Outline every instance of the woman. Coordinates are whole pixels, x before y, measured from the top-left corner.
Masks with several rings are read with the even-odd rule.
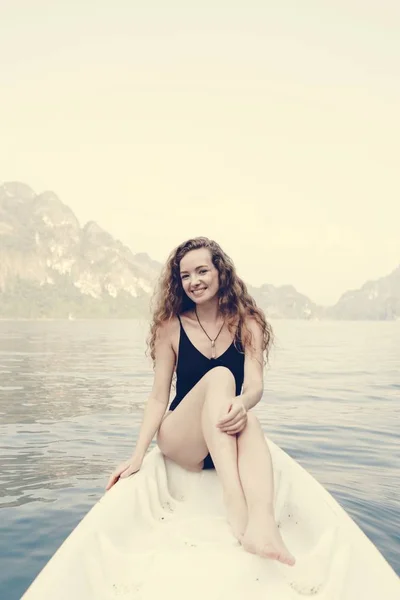
[[[172,252],[161,275],[149,341],[155,372],[153,388],[146,406],[138,440],[132,457],[118,467],[108,480],[107,491],[119,480],[138,471],[153,437],[157,432],[157,444],[164,455],[186,469],[194,471],[215,467],[221,482],[228,520],[234,534],[247,551],[291,565],[296,561],[284,544],[274,518],[272,465],[269,451],[258,419],[251,411],[263,395],[263,354],[267,357],[273,331],[247,291],[246,285],[237,275],[233,263],[216,242],[201,236],[184,242]],[[167,411],[175,364],[177,377],[176,395]]]

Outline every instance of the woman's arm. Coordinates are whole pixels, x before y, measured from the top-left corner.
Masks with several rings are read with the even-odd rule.
[[[231,434],[239,433],[246,426],[247,420],[247,412],[259,402],[263,394],[263,333],[261,328],[255,320],[251,318],[246,323],[252,334],[252,341],[253,351],[246,347],[245,351],[244,378],[242,393],[234,398],[233,402],[227,413],[221,417],[217,424],[222,431]]]
[[[264,385],[263,378],[263,351],[262,347],[263,339],[263,333],[261,327],[254,318],[248,318],[246,324],[253,336],[252,342],[253,348],[253,353],[246,347],[245,352],[244,379],[242,393],[238,398],[243,404],[246,410],[253,408],[262,398]]]
[[[171,386],[175,363],[175,354],[171,342],[171,336],[173,325],[171,322],[165,322],[158,328],[155,344],[155,372],[153,386],[150,396],[146,404],[137,442],[132,456],[137,459],[143,460],[148,448],[156,433],[157,432],[168,405]]]

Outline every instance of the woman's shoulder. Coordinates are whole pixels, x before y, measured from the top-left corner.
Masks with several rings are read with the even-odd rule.
[[[158,335],[171,343],[174,349],[176,345],[176,340],[179,339],[179,335],[180,325],[179,320],[177,315],[174,315],[159,324]]]
[[[179,320],[177,315],[174,315],[169,318],[166,319],[159,324],[160,333],[162,331],[163,335],[167,336],[168,335],[172,333],[178,328],[179,328]]]
[[[165,341],[169,340],[168,341],[172,348],[177,357],[178,352],[178,348],[180,336],[180,325],[179,320],[177,314],[164,321],[160,325],[160,335],[164,337]]]
[[[179,318],[186,320],[190,320],[195,321],[196,319],[195,314],[193,310],[186,310],[188,311],[183,311],[183,312],[179,314]]]
[[[244,319],[243,323],[248,331],[253,335],[258,336],[262,335],[263,331],[263,327],[262,326],[258,320],[254,315],[247,314]]]

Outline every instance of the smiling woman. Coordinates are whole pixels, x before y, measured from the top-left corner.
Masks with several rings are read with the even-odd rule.
[[[197,257],[203,255],[203,259],[207,260],[209,264],[207,265],[200,265],[194,268],[193,279],[193,284],[190,272],[183,270],[180,272],[182,284],[184,291],[189,294],[191,293],[196,296],[202,295],[200,293],[206,290],[214,283],[216,285],[215,294],[218,290],[218,272],[212,263],[209,252],[201,251],[201,253],[197,253]],[[186,258],[186,261],[182,260],[182,264],[191,263],[190,256]]]
[[[284,544],[275,520],[273,501],[274,497],[272,464],[269,449],[258,419],[251,411],[262,397],[264,352],[267,356],[273,333],[262,311],[248,293],[246,286],[238,276],[233,263],[216,242],[200,236],[184,242],[171,253],[160,277],[155,297],[156,301],[150,332],[149,345],[155,371],[153,387],[146,407],[137,445],[131,459],[119,466],[110,478],[107,490],[121,478],[125,478],[139,470],[152,439],[157,433],[157,443],[164,456],[191,472],[214,467],[221,483],[228,520],[234,535],[247,551],[293,566],[295,560]],[[174,370],[177,376],[176,396],[167,410]]]

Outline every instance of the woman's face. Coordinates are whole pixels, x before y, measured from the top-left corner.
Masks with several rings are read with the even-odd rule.
[[[183,288],[188,297],[197,304],[207,302],[217,294],[219,287],[219,276],[218,271],[212,263],[210,251],[206,248],[202,248],[189,251],[180,262],[180,276]]]

